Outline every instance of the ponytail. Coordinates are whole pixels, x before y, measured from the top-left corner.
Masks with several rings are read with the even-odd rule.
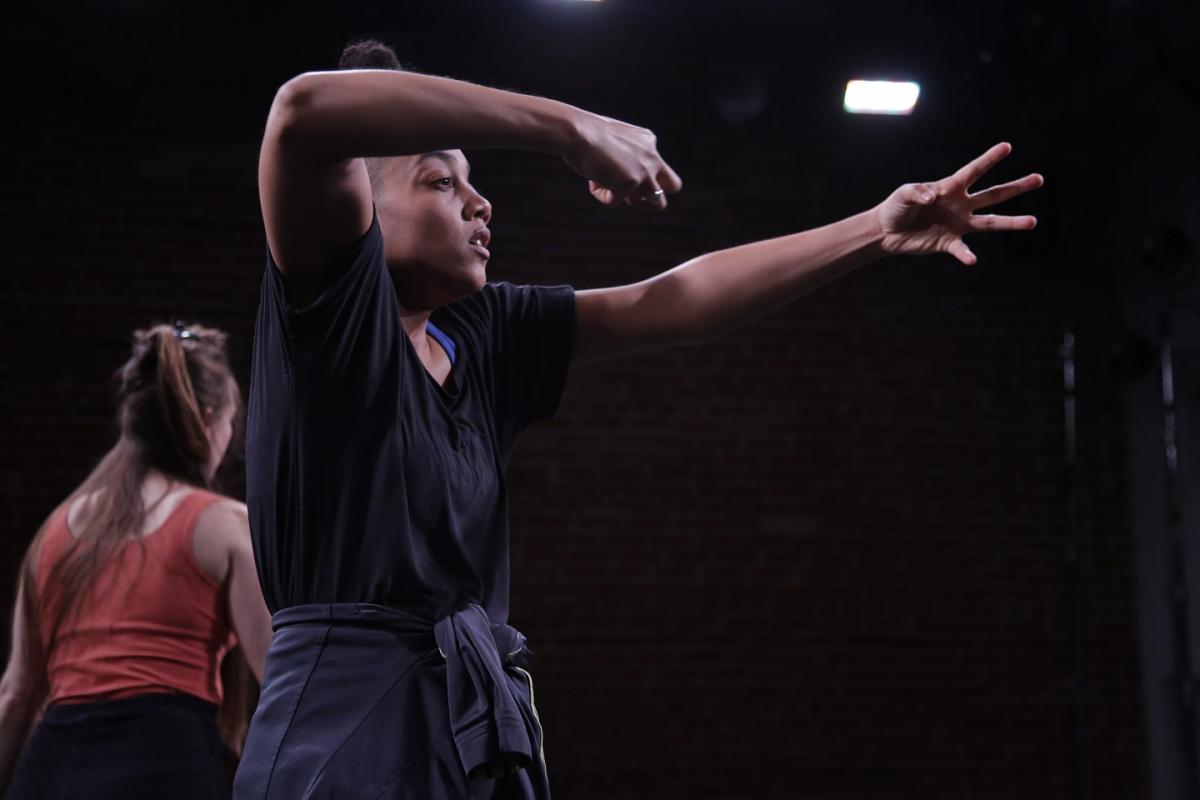
[[[174,330],[162,325],[153,328],[151,334],[157,341],[153,349],[157,362],[155,372],[157,395],[163,422],[171,446],[177,451],[179,463],[187,469],[191,480],[207,487],[209,482],[201,469],[209,457],[209,445],[203,416],[188,369],[187,357],[181,339],[182,334],[194,335],[178,322]]]

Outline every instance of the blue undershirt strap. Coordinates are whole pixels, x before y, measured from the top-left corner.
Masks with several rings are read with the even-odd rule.
[[[456,347],[453,341],[442,331],[433,324],[432,321],[427,321],[427,333],[433,336],[446,352],[453,367],[456,360]]]

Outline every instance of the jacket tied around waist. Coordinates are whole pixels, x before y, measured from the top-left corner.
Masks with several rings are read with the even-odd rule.
[[[435,622],[406,611],[373,604],[358,603],[296,605],[279,611],[271,617],[275,633],[298,626],[357,628],[391,635],[392,642],[417,651],[417,661],[444,664],[446,699],[451,733],[463,771],[469,780],[497,778],[528,767],[535,758],[541,759],[541,729],[533,703],[531,675],[525,669],[530,653],[524,635],[507,624],[492,623],[482,607],[472,603]],[[528,682],[528,695],[516,689],[516,681]],[[348,682],[357,677],[352,673],[344,675]],[[374,638],[366,646],[379,647]]]

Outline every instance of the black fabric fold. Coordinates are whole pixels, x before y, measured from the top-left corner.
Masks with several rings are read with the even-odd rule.
[[[376,628],[426,640],[420,646],[437,651],[445,666],[446,698],[452,736],[465,774],[472,780],[495,778],[529,766],[540,753],[540,726],[531,703],[513,688],[512,681],[529,676],[524,670],[530,655],[524,635],[510,625],[492,623],[481,606],[473,603],[435,622],[402,610],[367,603],[337,603],[294,606],[278,611],[271,620],[275,632],[291,626],[316,624]]]

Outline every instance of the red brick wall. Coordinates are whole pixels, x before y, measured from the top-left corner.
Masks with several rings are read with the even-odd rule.
[[[513,620],[537,652],[537,702],[548,733],[547,760],[558,797],[1069,797],[1073,786],[1061,500],[1060,364],[1055,355],[1066,319],[1075,319],[1085,348],[1101,341],[1115,320],[1109,266],[1098,249],[1076,241],[1067,208],[1090,191],[1068,161],[1057,161],[1054,136],[1016,154],[1001,178],[1036,168],[1060,180],[1036,209],[1051,223],[1025,242],[976,242],[982,265],[961,269],[947,258],[881,262],[717,343],[576,372],[560,419],[528,434],[510,469],[514,546]],[[253,173],[272,85],[327,55],[311,38],[294,52],[235,36],[231,51],[209,62],[195,41],[217,24],[140,58],[115,54],[94,71],[49,65],[47,75],[24,70],[0,131],[3,594],[38,523],[112,441],[107,377],[125,356],[126,334],[155,319],[197,319],[230,330],[238,373],[245,378],[263,252]],[[720,126],[686,74],[704,71],[703,53],[681,53],[668,75],[646,71],[646,62],[597,53],[594,72],[570,70],[567,52],[508,61],[516,45],[498,46],[456,73],[588,103],[657,128],[687,187],[658,218],[600,209],[553,157],[472,153],[475,181],[496,205],[493,277],[583,287],[637,280],[706,250],[819,224],[874,203],[899,181],[933,177],[1007,133],[1002,114],[981,105],[969,129],[942,131],[953,110],[892,128],[832,118],[807,126],[787,104],[747,131]],[[1083,526],[1091,540],[1085,577],[1090,773],[1096,798],[1133,798],[1145,791],[1119,402],[1110,376],[1082,365],[1080,434]]]

